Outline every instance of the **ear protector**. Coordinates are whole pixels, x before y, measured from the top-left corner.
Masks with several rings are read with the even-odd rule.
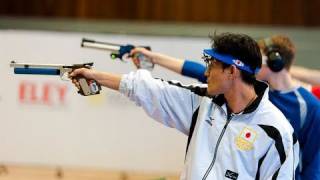
[[[275,48],[270,38],[266,38],[265,40],[264,38],[264,44],[265,42],[267,53],[266,51],[267,60],[266,62],[268,66],[273,72],[277,72],[281,71],[284,67],[285,65],[284,61],[281,56],[277,49]]]

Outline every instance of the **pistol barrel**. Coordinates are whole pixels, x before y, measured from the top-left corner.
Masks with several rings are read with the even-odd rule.
[[[42,68],[14,68],[14,73],[17,74],[26,74],[43,75],[60,75],[60,69],[56,69]]]
[[[109,50],[107,51],[118,52],[120,50],[121,46],[121,45],[111,43],[101,42],[96,41],[87,39],[82,39],[81,47],[91,48],[98,49]]]
[[[10,66],[10,67],[19,68],[55,68],[59,69],[61,67],[66,66],[63,64],[43,64],[27,63],[18,63],[14,61],[11,61]]]

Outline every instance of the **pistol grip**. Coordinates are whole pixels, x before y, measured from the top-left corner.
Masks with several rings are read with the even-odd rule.
[[[100,84],[99,84],[94,80],[88,80],[82,77],[78,77],[77,79],[80,85],[80,89],[79,89],[78,93],[84,96],[88,96],[93,95],[100,94],[101,87]]]

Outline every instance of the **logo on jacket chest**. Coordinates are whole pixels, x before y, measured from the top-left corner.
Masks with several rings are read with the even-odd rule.
[[[235,143],[238,149],[246,151],[248,151],[253,149],[253,145],[257,137],[257,132],[250,128],[246,127],[242,129],[240,133],[235,139]]]
[[[235,172],[228,170],[227,170],[225,174],[225,178],[226,177],[233,180],[237,180],[239,174]]]

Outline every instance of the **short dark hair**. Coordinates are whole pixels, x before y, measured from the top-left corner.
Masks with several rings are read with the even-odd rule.
[[[222,33],[220,34],[214,33],[214,35],[210,35],[210,36],[212,43],[212,48],[215,48],[217,52],[224,54],[227,54],[239,59],[240,60],[245,64],[249,66],[253,71],[257,68],[261,69],[262,62],[262,58],[260,50],[258,45],[256,41],[249,36],[244,34],[226,33]],[[242,70],[240,70],[241,74],[242,80],[248,84],[254,84],[254,83],[256,79],[255,74],[252,74]],[[223,67],[225,68],[229,66],[225,64]]]
[[[272,49],[280,53],[282,59],[284,63],[284,68],[288,70],[290,70],[290,68],[292,65],[294,61],[296,51],[296,47],[295,46],[288,36],[284,35],[273,35],[275,36],[271,36],[270,39],[272,44],[268,46],[272,46]],[[259,46],[266,55],[269,47],[266,46],[265,41],[266,40],[262,39],[258,41],[258,44]]]

